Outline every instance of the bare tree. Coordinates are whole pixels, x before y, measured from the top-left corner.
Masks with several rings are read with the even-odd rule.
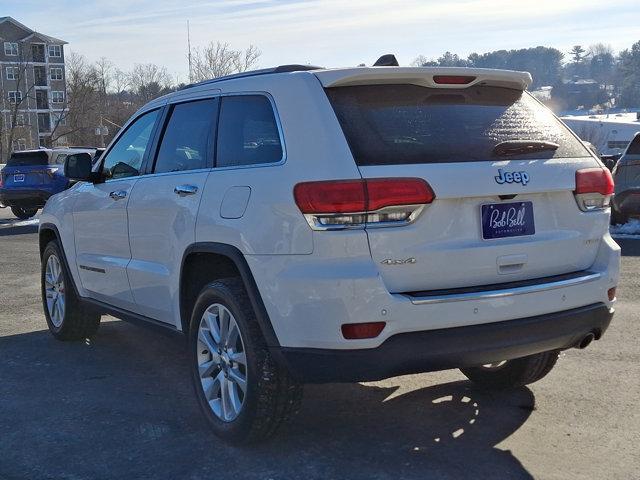
[[[172,79],[166,68],[153,64],[149,63],[147,64],[136,64],[133,69],[129,74],[129,84],[138,98],[141,105],[161,95],[170,91],[172,84]]]
[[[212,42],[203,48],[196,48],[192,56],[192,81],[200,81],[249,70],[257,65],[261,52],[256,46],[251,45],[244,50],[235,50],[226,42],[223,43],[219,42]]]

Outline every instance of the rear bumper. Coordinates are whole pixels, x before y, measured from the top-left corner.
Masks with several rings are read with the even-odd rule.
[[[3,205],[11,207],[13,206],[29,208],[40,208],[44,206],[49,197],[55,193],[43,190],[33,189],[0,189],[0,201]]]
[[[390,337],[377,348],[356,350],[317,349],[311,348],[274,348],[273,353],[281,359],[295,378],[301,382],[314,383],[372,381],[404,374],[417,373],[472,366],[517,358],[552,350],[562,350],[574,347],[588,334],[593,333],[598,340],[609,326],[614,311],[601,302],[587,306],[554,313],[513,320],[468,326],[397,334]]]

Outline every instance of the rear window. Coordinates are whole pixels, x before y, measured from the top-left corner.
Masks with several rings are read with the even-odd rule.
[[[10,166],[14,167],[19,166],[33,166],[48,165],[48,154],[44,151],[36,151],[34,152],[14,152],[11,156],[7,162],[6,166]]]
[[[405,84],[401,85],[370,85],[330,88],[326,91],[358,165],[381,165],[489,161],[510,159],[583,157],[591,155],[586,149],[556,117],[529,95],[520,91],[505,88],[481,86],[462,89],[437,89]],[[494,148],[498,143],[519,140],[552,142],[559,145],[559,149],[505,156],[494,154]]]

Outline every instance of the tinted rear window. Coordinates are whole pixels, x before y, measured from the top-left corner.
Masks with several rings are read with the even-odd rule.
[[[34,152],[14,152],[11,156],[7,162],[7,166],[34,166],[47,165],[48,161],[48,154],[44,151],[38,151]]]
[[[406,85],[371,85],[330,88],[326,91],[358,165],[381,165],[482,161],[510,159],[583,157],[591,155],[561,122],[529,95],[520,91],[496,87],[473,87],[465,89],[438,89]],[[494,154],[493,149],[498,143],[512,140],[527,140],[553,142],[560,145],[557,150],[502,156]]]

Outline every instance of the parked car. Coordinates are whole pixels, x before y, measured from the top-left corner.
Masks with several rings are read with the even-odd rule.
[[[615,182],[615,194],[612,204],[612,224],[624,224],[633,216],[640,216],[640,132],[638,132],[633,139],[616,164],[613,170],[613,175]]]
[[[83,148],[61,148],[32,150],[13,152],[4,168],[0,172],[0,204],[10,207],[13,214],[20,219],[27,219],[35,215],[40,207],[41,209],[49,197],[69,187],[69,181],[63,174],[63,163],[69,154],[83,152],[93,155],[96,149],[81,147]]]
[[[621,252],[608,231],[613,182],[609,170],[548,110],[525,91],[532,79],[528,73],[485,69],[372,67],[329,70],[305,66],[286,66],[205,81],[153,101],[134,114],[93,167],[89,154],[71,155],[66,163],[67,176],[82,181],[50,199],[42,212],[39,232],[43,309],[50,332],[59,340],[78,340],[95,335],[104,313],[187,336],[192,379],[202,412],[215,433],[229,442],[252,442],[269,436],[298,409],[303,383],[373,381],[397,375],[457,368],[482,388],[517,388],[548,375],[562,350],[585,347],[603,335],[612,318]]]

